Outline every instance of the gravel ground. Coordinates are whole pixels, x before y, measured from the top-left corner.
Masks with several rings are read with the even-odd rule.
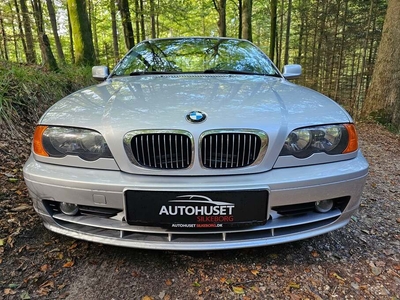
[[[0,299],[187,299],[400,299],[400,137],[375,124],[358,124],[361,147],[370,164],[370,172],[363,195],[360,209],[347,226],[333,232],[303,241],[268,247],[226,251],[192,252],[154,251],[113,247],[73,240],[47,231],[34,212],[23,181],[21,168],[29,153],[31,126],[20,124],[27,135],[18,136],[2,128],[0,136]]]

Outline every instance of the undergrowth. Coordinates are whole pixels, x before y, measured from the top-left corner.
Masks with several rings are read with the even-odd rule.
[[[94,83],[91,74],[91,68],[87,67],[66,66],[56,72],[47,71],[38,66],[21,65],[12,63],[0,62],[0,125],[5,125],[10,128],[15,128],[15,123],[26,121],[35,122],[46,109],[58,100],[79,89]]]

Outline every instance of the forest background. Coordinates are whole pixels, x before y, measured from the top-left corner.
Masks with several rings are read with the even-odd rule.
[[[368,88],[371,84],[374,70],[377,66],[378,50],[385,31],[384,22],[390,11],[398,12],[397,25],[400,21],[399,3],[393,0],[209,0],[10,0],[0,3],[0,122],[11,124],[16,121],[23,112],[34,111],[36,106],[48,106],[61,97],[75,89],[90,84],[90,67],[99,64],[113,67],[126,51],[142,40],[152,38],[178,36],[226,36],[248,39],[261,48],[274,62],[280,70],[284,65],[294,63],[303,65],[303,75],[296,82],[316,90],[332,98],[347,109],[354,119],[373,119],[398,131],[400,127],[400,91],[395,92],[389,102],[381,97],[368,95]],[[380,94],[389,94],[387,88]]]

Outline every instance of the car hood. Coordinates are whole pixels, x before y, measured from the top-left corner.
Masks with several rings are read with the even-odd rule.
[[[196,141],[202,132],[212,129],[231,129],[236,128],[257,129],[266,132],[269,138],[268,154],[275,156],[268,165],[271,168],[289,132],[298,127],[326,124],[351,122],[351,118],[344,109],[328,98],[312,90],[293,84],[282,78],[259,76],[235,75],[205,75],[189,74],[187,75],[168,75],[138,76],[114,78],[98,85],[81,90],[59,101],[50,108],[40,120],[40,124],[78,127],[95,129],[103,134],[113,153],[123,151],[114,144],[121,145],[122,138],[128,131],[147,129],[181,129],[189,131]],[[191,123],[185,118],[190,111],[201,111],[207,115],[207,119],[201,123]]]
[[[328,98],[312,90],[295,85],[283,79],[259,76],[252,76],[186,75],[171,75],[169,76],[156,76],[126,77],[112,80],[79,91],[59,101],[46,112],[40,122],[50,125],[56,125],[75,126],[100,130],[110,126],[114,128],[121,127],[128,130],[137,129],[165,128],[170,129],[187,129],[191,126],[199,126],[199,124],[189,124],[185,115],[194,110],[198,110],[207,114],[207,121],[202,127],[209,128],[264,128],[276,124],[286,125],[291,128],[319,124],[327,124],[341,122],[349,122],[349,116],[341,107]]]

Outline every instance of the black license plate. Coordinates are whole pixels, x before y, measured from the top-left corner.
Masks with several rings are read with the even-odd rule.
[[[126,217],[129,225],[157,226],[173,228],[194,229],[218,228],[261,225],[265,223],[267,219],[268,190],[230,191],[202,192],[177,192],[145,191],[129,190],[125,192]]]

